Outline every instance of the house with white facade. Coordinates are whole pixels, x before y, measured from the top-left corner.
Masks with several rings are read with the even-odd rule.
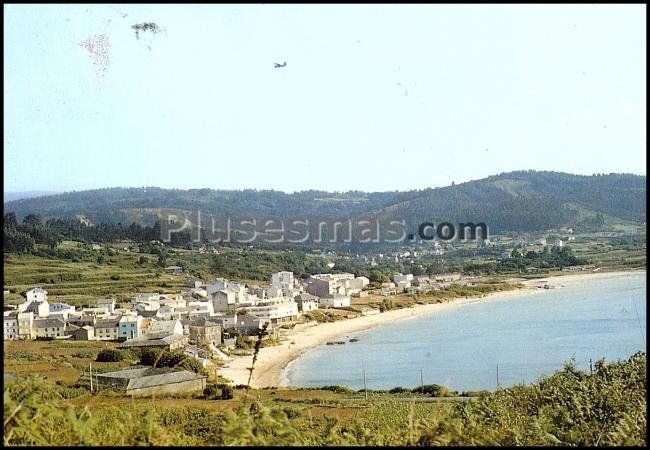
[[[96,320],[95,325],[95,335],[96,339],[100,340],[109,341],[118,340],[119,336],[119,328],[120,318],[109,318],[105,319],[100,319]]]
[[[47,291],[39,287],[28,290],[26,293],[26,297],[27,303],[36,302],[47,302]]]
[[[153,301],[158,302],[160,299],[160,294],[158,293],[141,293],[131,299],[131,303],[134,305],[140,302],[144,302]]]
[[[18,311],[4,311],[3,317],[4,329],[4,340],[16,340],[19,338],[18,329]]]
[[[275,324],[293,321],[298,319],[299,313],[297,304],[292,298],[284,297],[279,297],[277,298],[267,299],[259,302],[253,306],[243,308],[246,312],[247,316],[249,314],[261,320],[270,324]]]
[[[58,318],[47,318],[43,319],[35,319],[33,323],[34,332],[37,338],[54,338],[61,337],[65,336],[66,328],[66,323],[62,319]]]
[[[350,307],[350,296],[346,295],[338,294],[334,294],[332,295],[319,298],[319,308],[327,308],[334,307],[332,308]]]
[[[395,283],[397,290],[401,290],[410,288],[413,278],[413,274],[409,274],[395,273],[393,277],[393,282]]]
[[[176,319],[174,320],[151,320],[148,331],[149,334],[153,334],[162,333],[183,335],[183,326],[180,320]]]
[[[111,314],[114,313],[115,309],[115,299],[101,299],[103,300],[98,300],[96,303],[96,307],[99,308],[103,308],[107,311],[106,312]]]
[[[18,324],[18,335],[19,339],[35,339],[36,335],[33,325],[34,321],[34,313],[30,311],[31,312],[19,312],[17,316]]]
[[[46,318],[49,316],[50,312],[49,304],[46,298],[44,300],[42,296],[39,296],[32,300],[27,300],[18,306],[18,312],[33,312],[35,318]],[[31,298],[35,298],[32,295]]]
[[[302,293],[297,295],[294,299],[297,304],[299,312],[303,313],[306,312],[316,310],[319,308],[319,298],[315,296],[308,293]]]
[[[138,302],[133,306],[133,310],[139,313],[145,311],[150,312],[154,312],[159,310],[161,305],[158,301],[152,300],[144,300]]]
[[[142,325],[143,319],[141,316],[133,314],[128,314],[123,316],[119,319],[118,326],[118,339],[132,339],[140,336],[143,334]]]
[[[68,321],[69,314],[75,312],[75,306],[60,302],[50,304],[49,309],[50,312],[49,317],[54,318],[58,317],[63,319],[64,321]]]

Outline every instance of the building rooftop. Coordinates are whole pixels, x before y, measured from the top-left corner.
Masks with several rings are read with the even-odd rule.
[[[165,346],[184,341],[188,338],[181,335],[165,333],[155,333],[127,340],[117,346],[121,348],[155,346]]]
[[[35,319],[34,322],[34,327],[36,328],[47,327],[61,327],[65,326],[65,322],[62,320],[58,318],[52,318],[54,319],[47,318],[49,319]]]
[[[138,389],[171,384],[199,379],[206,378],[204,375],[200,375],[190,371],[170,368],[158,368],[144,367],[100,374],[97,375],[98,379],[110,379],[126,381],[125,390]]]

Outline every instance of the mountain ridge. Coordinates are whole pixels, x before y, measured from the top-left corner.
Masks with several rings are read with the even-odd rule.
[[[345,219],[369,216],[383,218],[391,215],[404,218],[409,223],[435,220],[492,222],[491,227],[497,231],[529,231],[576,224],[582,219],[600,214],[624,223],[639,223],[645,221],[646,176],[642,175],[622,174],[577,175],[550,171],[514,171],[443,187],[406,191],[368,192],[360,191],[334,192],[310,190],[287,193],[281,191],[250,189],[236,190],[139,188],[106,188],[71,192],[4,202],[5,212],[13,211],[20,220],[27,214],[39,214],[44,218],[85,216],[93,223],[101,222],[153,224],[157,219],[159,209],[164,208],[185,210],[199,209],[205,213],[280,217],[321,217]]]

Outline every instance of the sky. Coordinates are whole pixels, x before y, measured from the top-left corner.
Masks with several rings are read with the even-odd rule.
[[[139,187],[236,189],[400,191],[450,185],[513,170],[549,170],[581,174],[618,172],[646,175],[646,5],[119,5],[4,5],[4,191],[64,191],[111,187]],[[136,32],[132,25],[155,22],[157,29]]]

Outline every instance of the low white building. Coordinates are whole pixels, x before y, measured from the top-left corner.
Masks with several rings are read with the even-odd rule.
[[[297,303],[291,298],[283,297],[279,297],[261,301],[253,306],[243,308],[247,314],[254,316],[264,322],[274,324],[293,321],[298,319],[299,313]]]
[[[333,308],[350,307],[350,297],[348,296],[337,294],[333,294],[335,295],[324,297],[320,297],[319,302],[319,307],[324,308],[335,307]]]
[[[59,317],[66,321],[67,321],[69,314],[75,312],[76,307],[65,303],[58,302],[50,305],[49,307],[50,313],[50,317],[54,318]]]
[[[409,274],[395,273],[393,277],[393,280],[398,289],[400,289],[409,288],[413,279],[413,274]]]
[[[160,299],[160,294],[158,293],[141,293],[131,299],[131,303],[135,305],[136,304],[140,302],[144,302],[153,301],[158,302]]]
[[[149,334],[163,333],[172,334],[183,335],[183,325],[180,320],[177,319],[173,320],[151,320],[148,331]]]
[[[149,300],[145,301],[141,301],[135,304],[133,308],[133,310],[137,312],[150,311],[158,311],[160,308],[160,304],[156,301],[152,300]]]
[[[302,293],[297,295],[294,299],[297,304],[299,312],[303,312],[302,313],[319,309],[319,298],[313,295],[306,293]]]
[[[106,312],[111,314],[114,313],[115,309],[115,300],[113,299],[104,299],[102,300],[98,300],[96,304],[97,307],[106,309]]]

